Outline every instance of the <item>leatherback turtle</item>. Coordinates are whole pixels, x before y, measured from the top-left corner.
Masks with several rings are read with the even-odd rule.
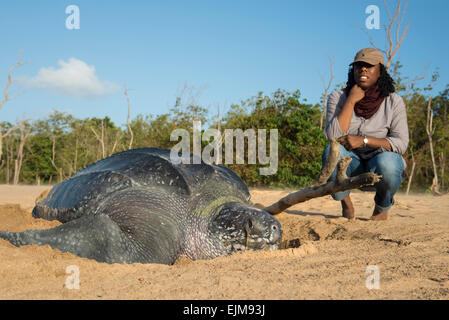
[[[49,229],[18,232],[0,231],[0,237],[17,246],[31,244],[48,245],[61,251],[107,263],[152,263],[173,264],[177,258],[206,259],[229,254],[237,251],[267,249],[273,250],[280,248],[282,232],[280,223],[268,213],[253,206],[247,186],[232,170],[223,166],[206,164],[175,164],[170,158],[170,151],[156,148],[143,148],[120,152],[86,167],[67,180],[55,185],[44,199],[37,203],[32,212],[33,217],[61,221],[62,225]],[[194,156],[190,155],[191,163]]]

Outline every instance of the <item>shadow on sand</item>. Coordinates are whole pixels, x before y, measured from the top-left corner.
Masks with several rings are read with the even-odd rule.
[[[342,218],[342,216],[338,216],[333,214],[329,214],[313,212],[308,212],[296,210],[286,210],[283,212],[290,214],[304,216],[304,217],[309,216],[322,216],[328,219],[333,219]],[[367,221],[371,220],[370,219],[361,217],[356,217],[356,220]]]

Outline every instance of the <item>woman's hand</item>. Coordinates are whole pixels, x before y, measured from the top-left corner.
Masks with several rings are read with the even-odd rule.
[[[364,142],[363,144],[364,137],[360,136],[352,135],[348,135],[338,138],[337,140],[346,150],[350,150],[359,148],[359,147],[363,146]]]
[[[349,94],[343,107],[341,111],[338,115],[337,118],[339,122],[341,130],[344,132],[348,131],[350,127],[350,124],[354,111],[355,104],[364,98],[365,94],[364,90],[359,86],[356,83],[351,89]]]
[[[351,88],[348,98],[354,103],[354,104],[358,102],[363,99],[365,95],[365,91],[360,87],[356,84]]]

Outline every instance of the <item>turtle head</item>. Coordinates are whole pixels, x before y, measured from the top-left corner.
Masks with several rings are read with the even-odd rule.
[[[253,250],[261,250],[265,249],[272,250],[280,249],[282,234],[281,224],[273,217],[265,211],[239,203],[225,203],[219,210],[212,223],[212,227],[228,254],[238,251]]]

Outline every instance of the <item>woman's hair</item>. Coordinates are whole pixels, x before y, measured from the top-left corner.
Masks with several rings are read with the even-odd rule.
[[[381,97],[386,97],[391,93],[395,92],[395,83],[394,81],[388,73],[384,65],[380,63],[380,75],[377,84],[381,93]],[[354,77],[354,68],[351,66],[348,73],[348,78],[347,85],[345,89],[346,94],[350,94],[349,93],[351,89],[356,83]]]

